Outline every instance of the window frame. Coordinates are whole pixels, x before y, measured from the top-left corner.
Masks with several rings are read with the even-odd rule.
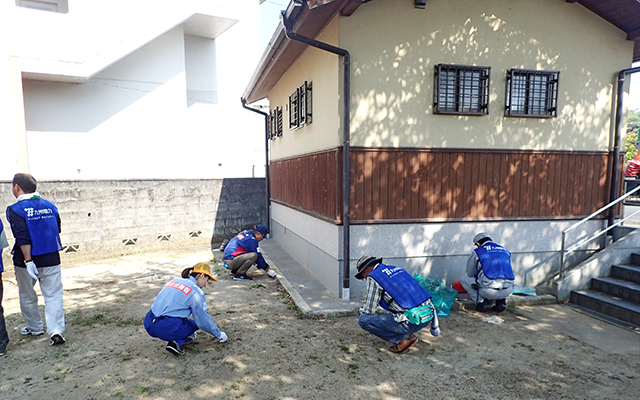
[[[506,71],[505,104],[505,117],[547,118],[553,118],[557,117],[557,107],[559,80],[560,71],[550,71],[523,69],[512,68]],[[514,77],[524,77],[523,83],[524,83],[523,89],[516,90],[524,90],[523,103],[518,105],[518,109],[514,112],[514,87],[518,84],[518,80]],[[536,82],[536,78],[545,78],[546,82]],[[543,92],[541,92],[539,86],[545,85]],[[545,101],[543,106],[538,105],[541,101]],[[536,93],[542,93],[542,96],[536,96]]]
[[[271,111],[269,112],[268,119],[268,128],[267,137],[271,140],[275,140],[279,137],[283,136],[282,107],[276,107]]]
[[[480,116],[489,114],[490,73],[491,67],[453,64],[441,64],[434,65],[434,86],[433,109],[434,114]],[[455,82],[444,85],[442,78],[445,73],[447,74],[454,73]],[[469,72],[472,76],[468,76]],[[474,74],[478,74],[477,78]]]
[[[312,123],[312,82],[305,81],[302,85],[296,88],[289,97],[289,130],[296,130]]]

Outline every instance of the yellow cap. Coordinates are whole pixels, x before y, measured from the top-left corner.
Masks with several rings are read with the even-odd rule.
[[[211,269],[208,263],[204,262],[196,263],[193,267],[193,272],[197,273],[201,273],[207,275],[209,278],[209,280],[218,281],[211,274]]]

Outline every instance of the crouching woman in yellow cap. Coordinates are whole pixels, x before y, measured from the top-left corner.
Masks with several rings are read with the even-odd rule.
[[[202,262],[182,271],[182,278],[173,279],[164,286],[154,301],[144,320],[144,326],[149,335],[168,342],[165,349],[176,356],[184,355],[183,345],[188,344],[195,339],[197,330],[201,329],[219,339],[221,343],[226,341],[228,337],[225,332],[220,331],[217,325],[207,312],[207,306],[205,296],[202,290],[207,284],[209,280],[217,281],[211,274],[210,266],[206,263]],[[193,315],[193,319],[188,318]]]

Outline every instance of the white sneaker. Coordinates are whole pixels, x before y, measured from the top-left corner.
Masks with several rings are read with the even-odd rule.
[[[271,278],[275,278],[276,276],[276,272],[271,269],[270,268],[267,272],[267,275]]]
[[[50,336],[51,342],[51,344],[52,346],[61,345],[65,343],[66,341],[64,337],[60,334],[54,334]]]
[[[24,327],[20,329],[20,334],[24,336],[30,335],[34,336],[38,336],[44,334],[44,331],[40,330],[41,331],[31,330],[31,329],[27,327]]]

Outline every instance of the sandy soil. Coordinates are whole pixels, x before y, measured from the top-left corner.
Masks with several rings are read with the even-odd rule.
[[[0,359],[0,399],[178,399],[182,398],[247,399],[538,399],[636,399],[640,389],[640,350],[634,354],[612,354],[529,320],[517,309],[500,314],[506,322],[499,324],[483,322],[479,313],[460,310],[441,320],[442,336],[435,338],[425,331],[418,334],[420,341],[404,355],[396,355],[387,351],[388,344],[360,330],[355,317],[303,319],[278,281],[254,270],[253,282],[234,282],[224,269],[217,267],[219,282],[211,282],[206,290],[210,314],[231,339],[222,345],[211,336],[201,332],[184,357],[176,357],[164,350],[164,343],[147,335],[141,322],[155,296],[165,282],[179,275],[181,269],[171,264],[164,273],[65,290],[65,307],[67,319],[66,345],[51,347],[47,336],[21,337],[18,331],[23,325],[16,298],[3,301],[11,341],[6,356]],[[11,292],[11,283],[5,280],[5,286]]]

